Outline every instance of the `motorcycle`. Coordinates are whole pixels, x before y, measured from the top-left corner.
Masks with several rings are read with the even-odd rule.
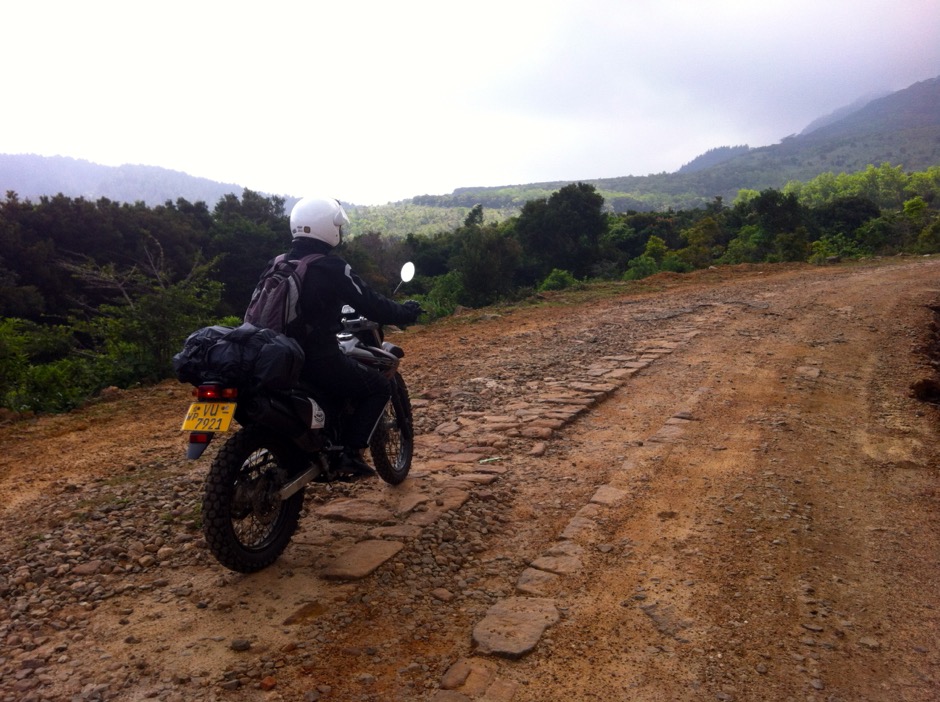
[[[330,482],[347,478],[338,470],[342,448],[339,444],[343,422],[352,414],[351,402],[324,397],[315,388],[303,385],[286,391],[252,390],[208,381],[197,386],[181,429],[190,432],[186,457],[196,460],[217,434],[230,431],[233,421],[241,425],[218,450],[206,478],[202,505],[203,531],[209,550],[224,567],[243,573],[260,571],[275,561],[288,545],[298,525],[306,485],[312,482]],[[345,306],[341,318],[342,330],[336,337],[342,352],[364,366],[380,372],[391,382],[392,395],[368,443],[373,465],[380,478],[393,486],[405,480],[411,467],[414,442],[413,420],[409,394],[398,368],[405,351],[384,339],[383,327]],[[402,282],[410,281],[415,267],[409,263],[402,268]]]

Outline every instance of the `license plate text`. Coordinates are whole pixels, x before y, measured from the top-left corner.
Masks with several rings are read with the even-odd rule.
[[[199,402],[191,404],[183,423],[182,430],[189,431],[222,432],[227,431],[231,423],[236,407],[236,403],[220,402]]]

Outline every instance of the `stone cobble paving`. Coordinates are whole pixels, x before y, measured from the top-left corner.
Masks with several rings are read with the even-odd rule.
[[[598,489],[588,503],[577,509],[552,546],[522,570],[513,592],[475,590],[475,577],[459,577],[485,548],[486,538],[504,529],[502,507],[513,498],[499,484],[515,456],[543,456],[559,433],[652,364],[694,338],[709,321],[703,316],[681,324],[681,318],[696,311],[682,310],[646,338],[628,338],[617,324],[598,331],[587,322],[547,349],[530,339],[532,355],[521,365],[517,354],[505,354],[502,364],[490,362],[490,373],[451,383],[434,382],[426,371],[413,386],[417,432],[415,469],[401,490],[363,484],[337,488],[338,495],[308,499],[308,513],[294,541],[316,553],[320,579],[330,582],[351,582],[370,577],[415,588],[428,586],[436,602],[452,601],[455,576],[460,595],[474,599],[479,616],[471,634],[477,654],[449,666],[433,699],[437,702],[468,699],[511,700],[515,683],[499,677],[493,659],[525,656],[560,616],[552,595],[564,586],[564,578],[582,571],[581,550],[594,529],[598,514],[625,498],[616,481]],[[303,649],[250,668],[228,668],[219,679],[161,673],[105,656],[96,671],[82,666],[77,652],[88,638],[93,612],[109,600],[132,601],[137,598],[194,603],[196,608],[223,605],[203,600],[191,585],[176,585],[171,570],[213,567],[197,527],[203,472],[174,458],[127,467],[127,474],[83,483],[55,483],[50,501],[34,508],[32,532],[4,536],[5,561],[0,566],[0,702],[113,699],[147,687],[146,697],[166,700],[215,699],[215,694],[250,685],[262,690],[276,668],[295,657],[302,664]],[[680,408],[649,441],[676,441],[692,416]],[[328,537],[314,532],[318,521],[337,525]],[[635,310],[626,310],[625,320],[640,319]],[[323,621],[323,627],[336,625],[337,617]],[[124,642],[133,647],[135,635],[128,634]]]
[[[560,617],[554,595],[564,591],[564,576],[581,574],[583,569],[581,557],[587,548],[604,548],[598,536],[598,524],[605,510],[615,506],[627,498],[628,477],[634,474],[640,456],[633,456],[620,467],[609,484],[599,486],[588,502],[577,510],[559,534],[556,541],[540,556],[532,560],[516,581],[515,592],[492,605],[472,632],[476,656],[457,660],[447,671],[441,681],[441,690],[431,698],[433,702],[468,702],[472,700],[510,701],[518,684],[499,676],[489,657],[517,659],[532,651],[548,628],[557,623]],[[617,368],[607,367],[606,378],[627,378],[647,367],[658,358],[675,350],[699,332],[688,330],[671,339],[658,339],[639,345],[645,352],[640,363],[630,356],[609,357],[604,360],[624,364]],[[694,419],[693,408],[708,391],[702,387],[643,443],[652,445],[680,441],[686,425]],[[586,408],[603,400],[619,387],[570,382],[568,390],[577,390]],[[629,369],[629,374],[616,373],[621,369]],[[567,420],[572,422],[577,416],[577,412]]]

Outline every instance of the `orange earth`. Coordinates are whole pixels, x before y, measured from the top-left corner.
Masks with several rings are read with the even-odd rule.
[[[253,576],[227,572],[206,552],[200,529],[201,484],[218,442],[197,462],[186,462],[180,426],[191,388],[175,383],[118,392],[69,415],[22,419],[1,425],[0,700],[297,700],[543,701],[548,700],[940,700],[940,550],[938,425],[933,395],[940,259],[903,258],[840,267],[736,267],[543,296],[525,303],[470,312],[393,337],[407,352],[401,368],[413,397],[418,436],[411,478],[396,488],[376,480],[309,488],[300,529],[278,563]]]

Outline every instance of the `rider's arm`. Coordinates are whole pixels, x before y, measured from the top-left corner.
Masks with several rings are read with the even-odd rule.
[[[374,291],[352,270],[350,265],[340,258],[331,256],[328,264],[330,268],[336,286],[335,290],[342,302],[351,306],[358,312],[376,322],[383,324],[407,324],[413,322],[415,317],[414,312]]]

